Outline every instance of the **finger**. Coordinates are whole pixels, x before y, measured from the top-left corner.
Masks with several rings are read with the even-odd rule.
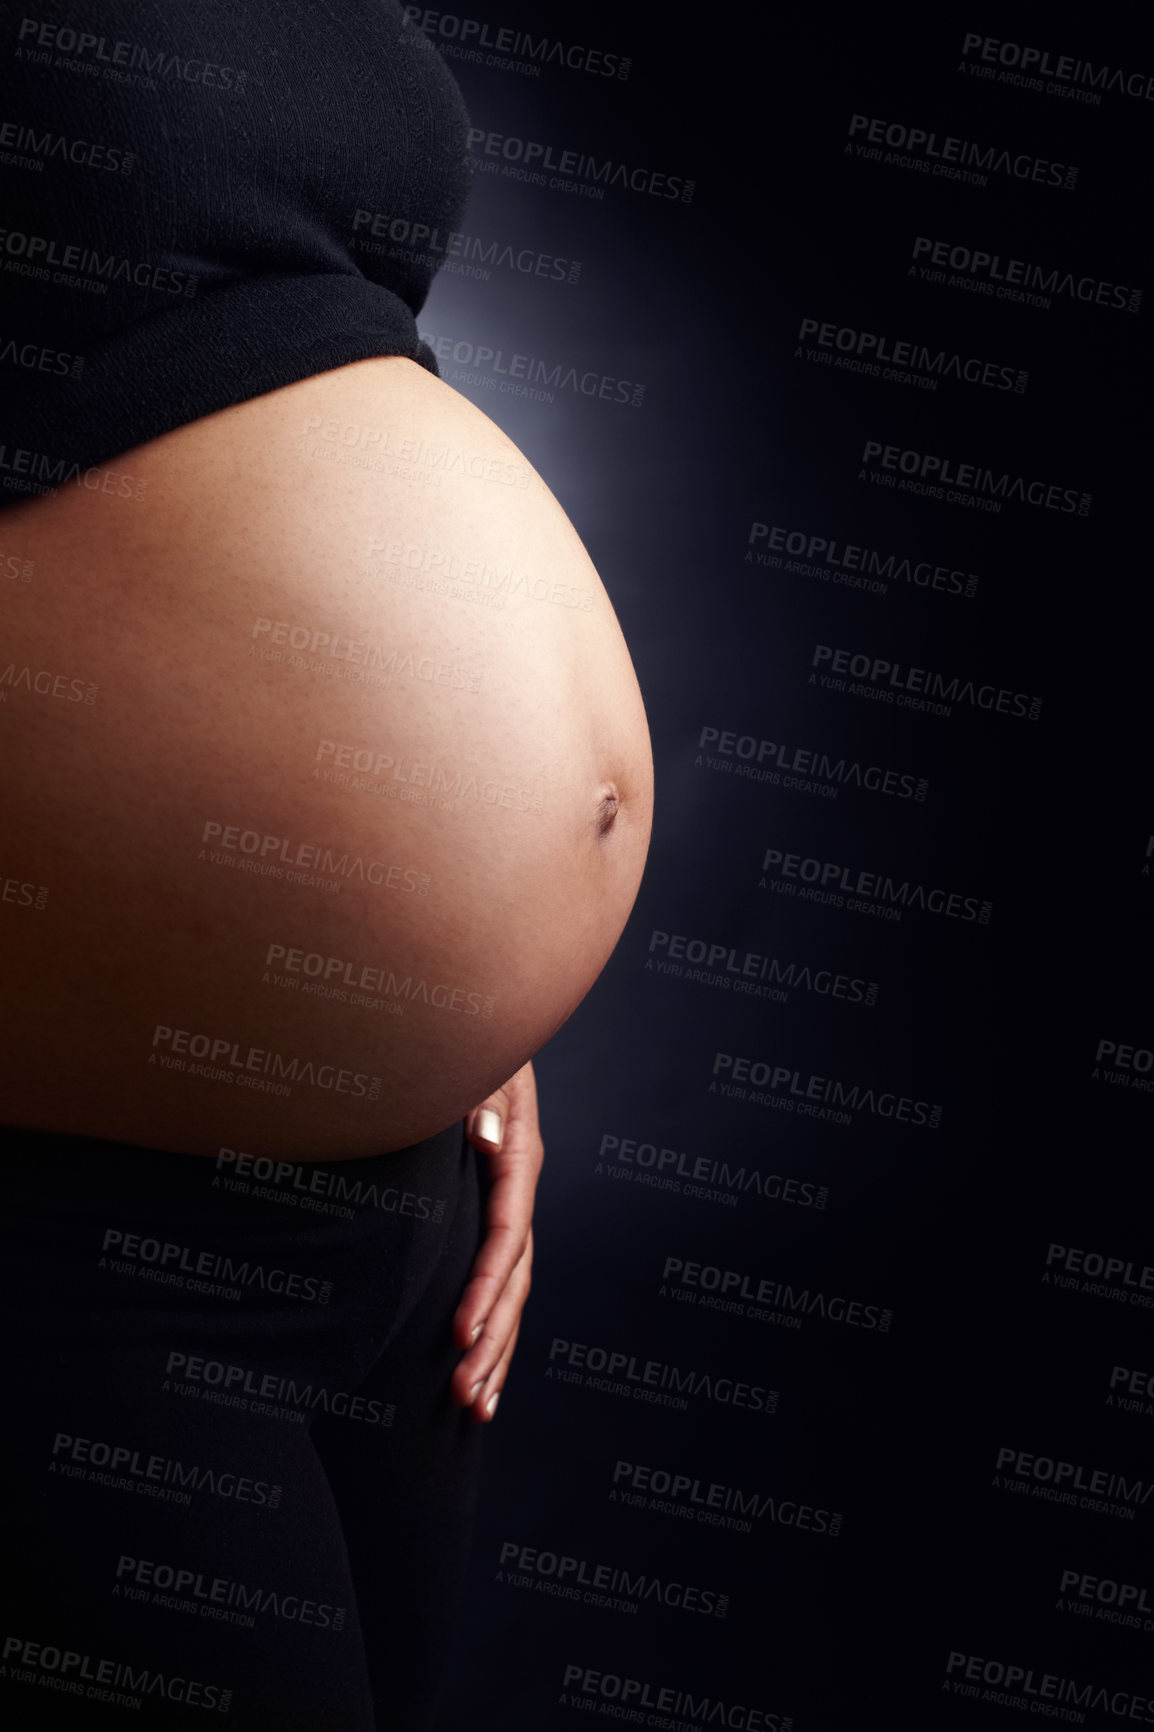
[[[508,1088],[503,1086],[493,1092],[466,1116],[465,1125],[466,1135],[469,1141],[484,1152],[499,1149],[502,1145],[510,1110],[510,1100]]]
[[[496,1089],[466,1115],[465,1128],[467,1139],[485,1152],[503,1147],[507,1127],[540,1141],[536,1081],[531,1059],[502,1085]]]
[[[515,1268],[531,1247],[532,1216],[536,1182],[529,1174],[510,1174],[497,1181],[491,1194],[486,1212],[486,1235],[472,1267],[454,1318],[453,1331],[457,1346],[467,1348],[475,1343]]]
[[[476,1345],[462,1357],[453,1373],[450,1386],[451,1398],[460,1405],[468,1405],[476,1398],[478,1385],[490,1376],[519,1325],[525,1304],[531,1289],[531,1270],[527,1260],[523,1260],[517,1267],[494,1309]]]
[[[516,1265],[502,1291],[494,1303],[478,1338],[463,1354],[458,1363],[458,1369],[463,1367],[469,1382],[488,1374],[518,1320],[531,1286],[530,1261],[526,1255]]]
[[[485,1207],[485,1234],[462,1295],[455,1319],[455,1334],[460,1346],[467,1346],[478,1336],[480,1327],[523,1251],[531,1223],[543,1149],[538,1136],[527,1136],[513,1119],[506,1124],[502,1149],[488,1153],[490,1178]]]
[[[486,1204],[486,1234],[453,1319],[453,1334],[458,1347],[467,1348],[475,1342],[513,1267],[522,1255],[532,1219],[536,1189],[545,1153],[538,1124],[536,1090],[530,1063],[495,1094],[508,1096],[508,1112],[499,1149],[490,1148],[482,1141],[473,1141],[476,1147],[485,1149],[491,1181]]]
[[[498,1400],[507,1378],[510,1363],[519,1331],[519,1324],[500,1359],[479,1393],[470,1410],[471,1417],[478,1423],[489,1423],[495,1415]]]
[[[484,1322],[521,1255],[531,1226],[536,1186],[545,1153],[538,1122],[536,1082],[531,1059],[487,1099],[489,1110],[505,1111],[499,1148],[474,1130],[468,1139],[486,1154],[491,1179],[486,1205],[486,1235],[453,1319],[453,1334],[458,1345],[466,1349],[479,1339]],[[487,1106],[483,1102],[466,1121],[467,1129]]]

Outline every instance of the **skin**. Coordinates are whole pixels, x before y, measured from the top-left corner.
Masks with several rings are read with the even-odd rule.
[[[520,452],[479,410],[415,363],[389,356],[334,370],[201,419],[116,458],[109,467],[131,476],[138,497],[72,486],[3,512],[4,547],[34,562],[35,580],[10,596],[1,662],[67,672],[97,686],[91,706],[12,689],[0,712],[0,799],[12,822],[6,872],[50,887],[43,912],[0,920],[0,968],[21,1014],[0,1051],[0,1115],[6,1123],[215,1156],[221,1146],[325,1164],[406,1147],[461,1117],[495,1178],[486,1238],[454,1325],[464,1356],[451,1393],[478,1416],[505,1379],[530,1278],[532,1198],[542,1158],[531,1058],[583,1000],[615,946],[639,889],[652,823],[652,761],[641,693],[608,595],[562,508]],[[158,1027],[220,1035],[234,1051],[304,1055],[348,1077],[380,1077],[378,1099],[297,1084],[286,1100],[149,1064]],[[307,840],[428,875],[426,895],[345,880],[336,894],[238,870],[239,853],[201,848],[206,818],[257,835]],[[408,1001],[401,1016],[300,990],[306,978],[266,966],[268,946],[449,986],[493,1003],[490,1017]],[[295,667],[253,623],[262,619],[318,629],[451,673],[441,683],[398,672],[367,684],[307,655]],[[431,581],[472,561],[529,580],[498,609],[478,604],[480,581]],[[430,765],[458,786],[503,790],[498,800],[455,794],[444,808],[412,799]],[[403,773],[363,778],[340,768],[336,752],[383,754]],[[475,1108],[495,1107],[503,1127],[500,1149],[477,1134]],[[426,461],[440,451],[467,458],[455,468]]]
[[[486,1214],[487,1233],[453,1322],[456,1345],[469,1349],[457,1366],[450,1384],[451,1399],[470,1410],[473,1420],[483,1423],[493,1419],[518,1337],[521,1315],[531,1287],[533,1206],[545,1150],[539,1130],[535,1076],[530,1062],[467,1118],[467,1134],[472,1145],[487,1154],[493,1183]],[[499,1142],[479,1136],[476,1128],[479,1114],[485,1108],[498,1114]]]

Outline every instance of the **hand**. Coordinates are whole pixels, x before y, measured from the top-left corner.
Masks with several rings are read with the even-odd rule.
[[[466,1116],[466,1136],[473,1147],[486,1154],[493,1183],[486,1206],[487,1236],[474,1264],[452,1327],[457,1345],[468,1350],[454,1372],[449,1391],[455,1404],[470,1408],[474,1420],[482,1423],[492,1419],[518,1336],[521,1314],[530,1289],[533,1248],[531,1223],[536,1187],[545,1151],[539,1128],[535,1077],[531,1061]]]

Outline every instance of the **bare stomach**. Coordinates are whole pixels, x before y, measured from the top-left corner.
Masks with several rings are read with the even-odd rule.
[[[0,512],[0,553],[30,581],[8,580],[0,668],[0,964],[8,1029],[0,1045],[0,1123],[207,1155],[226,1147],[302,1160],[350,1158],[402,1148],[454,1122],[515,1072],[573,1012],[609,958],[637,894],[651,833],[653,771],[644,708],[629,655],[605,590],[563,510],[515,446],[480,411],[412,361],[382,357],[316,376],[177,429],[104,465],[105,490],[72,485]]]

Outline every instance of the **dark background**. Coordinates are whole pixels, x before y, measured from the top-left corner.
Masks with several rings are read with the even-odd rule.
[[[551,1732],[621,1705],[613,1683],[572,1691],[567,1666],[649,1686],[634,1724],[820,1728],[1014,1725],[987,1660],[1033,1672],[1022,1713],[1048,1673],[1107,1693],[1063,1708],[1066,1722],[1153,1721],[1154,1635],[1154,1401],[1109,1405],[1112,1369],[1154,1370],[1143,1267],[1152,1263],[1149,1071],[1094,1068],[1100,1040],[1154,1047],[1150,984],[1149,468],[1150,101],[1109,90],[1092,106],[962,71],[967,30],[1149,76],[1154,33],[1134,12],[1018,25],[940,5],[907,21],[793,4],[770,17],[563,6],[471,3],[457,15],[631,58],[626,80],[546,63],[538,79],[447,55],[476,126],[694,180],[690,203],[612,187],[598,201],[479,172],[463,226],[472,234],[582,262],[573,285],[494,267],[487,280],[441,271],[420,322],[422,333],[645,385],[639,407],[556,386],[552,401],[519,398],[442,358],[441,372],[517,441],[565,507],[603,578],[630,647],[650,721],[656,771],[653,847],[633,915],[599,984],[536,1061],[546,1153],[535,1221],[534,1287],[488,1451],[482,1509],[440,1724],[445,1732]],[[1091,493],[1086,517],[1008,501],[994,514],[859,481],[861,446],[869,438]],[[945,718],[808,684],[817,642],[1043,697],[1037,722],[960,703]],[[796,354],[805,316],[1029,371],[1024,394],[942,378],[934,392],[810,363]],[[942,1105],[936,1130],[857,1111],[847,1128],[708,1090],[718,1050]],[[917,234],[1144,290],[1137,313],[1056,295],[1045,310],[909,277]],[[854,112],[1079,167],[1073,191],[992,172],[983,188],[844,153]],[[768,847],[991,901],[989,925],[907,908],[896,922],[758,888]],[[873,1007],[793,988],[784,1004],[644,968],[655,929],[880,983]],[[708,769],[697,744],[705,726],[929,778],[924,803],[842,785],[834,799]],[[665,1257],[678,1257],[893,1311],[888,1332],[807,1315],[798,1329],[660,1296]],[[779,1391],[773,1415],[698,1396],[681,1412],[547,1374],[558,1337]],[[893,579],[883,595],[745,559],[755,522],[979,574],[970,599]],[[825,1208],[744,1191],[735,1205],[641,1184],[642,1169],[600,1149],[606,1136],[829,1189]],[[622,1460],[757,1494],[762,1513],[745,1533],[610,1499]],[[501,1547],[516,1544],[662,1584],[632,1612],[547,1593],[550,1564],[507,1580]],[[994,1480],[1003,1448],[1124,1476],[1120,1516],[1035,1496],[1036,1477]],[[1052,1242],[1131,1263],[1119,1298],[1043,1281]],[[1063,1571],[1129,1587],[1137,1628],[1094,1616],[1111,1590],[1061,1591]],[[724,1617],[665,1603],[675,1582],[730,1596]],[[967,1698],[945,1686],[950,1653],[980,1657]],[[842,1515],[837,1535],[790,1525],[796,1504]],[[660,1689],[697,1699],[658,1716]]]

